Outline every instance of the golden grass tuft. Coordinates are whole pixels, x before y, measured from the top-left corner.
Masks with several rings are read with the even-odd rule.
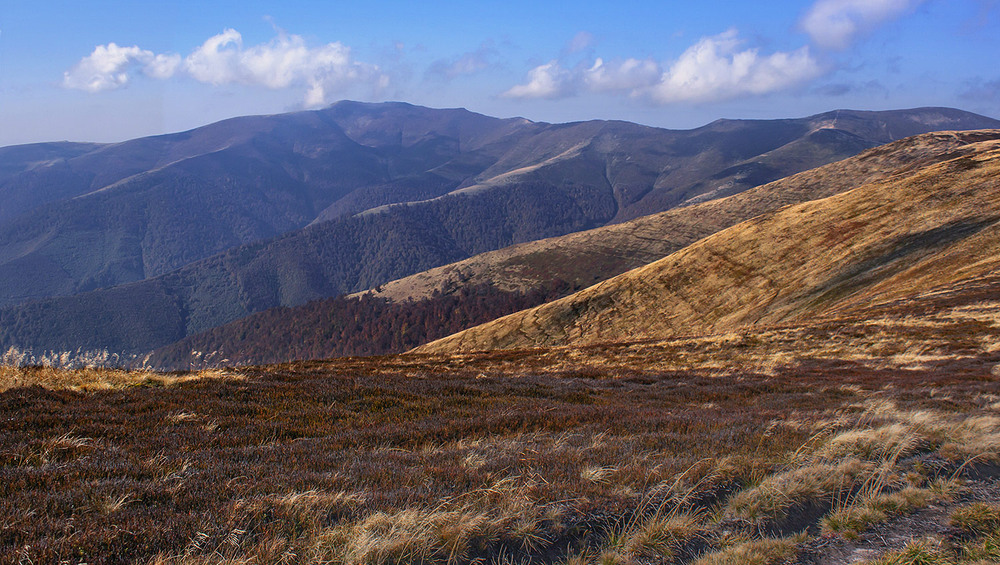
[[[859,500],[851,504],[834,510],[822,520],[822,531],[827,534],[838,534],[848,539],[857,539],[861,533],[873,525],[885,522],[893,517],[913,512],[945,497],[939,489],[907,487],[897,491],[880,494],[865,500]]]
[[[728,502],[726,512],[732,516],[758,523],[785,518],[791,509],[800,504],[829,502],[840,493],[847,492],[863,483],[865,479],[875,467],[872,463],[853,458],[849,458],[837,463],[817,463],[796,468],[767,477],[759,484],[735,494]]]
[[[911,455],[928,446],[928,439],[919,430],[899,422],[873,429],[869,428],[845,431],[830,439],[819,452],[821,456],[832,459],[847,457],[854,457],[866,460],[882,460],[896,451],[900,457]]]
[[[0,392],[21,387],[39,386],[43,388],[54,390],[66,389],[81,392],[90,392],[139,386],[154,387],[164,387],[201,379],[242,379],[246,377],[238,372],[214,369],[190,373],[175,374],[161,373],[140,370],[132,371],[102,368],[62,369],[50,367],[17,367],[0,365]]]
[[[693,565],[777,565],[789,561],[794,558],[798,551],[798,547],[805,539],[804,534],[785,538],[768,538],[741,542],[724,549],[708,554],[695,561]]]
[[[933,543],[925,540],[911,542],[901,550],[889,552],[879,558],[865,562],[865,565],[952,565],[956,562],[948,555]]]
[[[951,526],[957,528],[970,535],[981,535],[1000,532],[1000,504],[972,503],[955,510],[952,514],[950,520]]]
[[[699,516],[689,513],[681,513],[664,517],[654,516],[640,524],[627,534],[621,543],[621,549],[624,554],[634,556],[656,557],[662,559],[672,559],[679,548],[690,540],[703,533],[704,525]]]
[[[330,559],[347,564],[371,564],[425,562],[436,561],[454,563],[466,557],[471,548],[485,545],[498,535],[496,522],[483,512],[449,510],[428,510],[408,509],[394,513],[378,512],[353,525],[332,529],[319,536],[316,550],[320,559]]]

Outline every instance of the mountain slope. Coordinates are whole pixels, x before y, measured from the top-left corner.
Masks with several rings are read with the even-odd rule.
[[[906,174],[915,169],[977,151],[976,143],[1000,137],[997,132],[962,132],[916,136],[726,198],[680,208],[619,224],[519,245],[486,253],[387,283],[359,295],[360,300],[324,299],[296,307],[268,310],[210,330],[157,350],[149,360],[156,367],[185,368],[205,362],[205,354],[234,363],[266,363],[293,359],[398,352],[447,335],[452,332],[548,301],[637,267],[648,264],[709,235],[747,219],[792,204],[827,197],[873,181]]]
[[[824,199],[791,206],[733,226],[654,263],[619,276],[562,299],[479,326],[419,348],[423,352],[453,352],[486,349],[581,344],[699,334],[729,330],[748,325],[797,321],[869,306],[873,302],[902,298],[929,287],[951,284],[988,273],[1000,265],[1000,140],[997,132],[983,132],[983,138],[944,162],[920,166]]]
[[[972,144],[996,138],[996,132],[978,131],[919,135],[869,150],[854,157],[781,179],[732,196],[683,207],[596,229],[523,244],[487,253],[384,284],[375,294],[394,302],[421,300],[436,294],[447,294],[467,285],[489,284],[504,290],[524,291],[556,278],[577,287],[608,278],[659,259],[700,239],[755,216],[789,205],[827,197],[875,181],[976,151]]]
[[[0,219],[0,305],[79,293],[155,277],[237,246],[271,239],[307,226],[397,204],[438,207],[440,200],[459,197],[507,199],[536,186],[580,206],[589,223],[552,228],[543,222],[553,202],[540,201],[517,209],[482,204],[475,223],[530,223],[525,232],[555,235],[637,217],[692,202],[733,194],[762,183],[843,158],[911,131],[1000,127],[1000,122],[956,110],[928,108],[893,112],[838,111],[802,119],[746,121],[722,120],[692,131],[671,131],[622,122],[534,123],[521,119],[500,120],[462,110],[435,110],[398,103],[370,104],[343,102],[319,111],[231,119],[191,131],[72,151],[23,171],[18,158],[5,165],[0,151],[0,169],[12,170],[11,177],[0,177],[0,193],[5,201]],[[513,237],[472,253],[527,240]]]
[[[0,342],[5,346],[74,350],[80,348],[145,351],[265,309],[363,290],[420,271],[505,246],[597,227],[641,211],[647,195],[661,195],[663,208],[744,189],[763,178],[809,167],[891,135],[889,121],[918,124],[940,120],[959,125],[992,120],[954,110],[924,109],[884,113],[843,112],[794,120],[722,121],[691,131],[669,131],[620,122],[536,124],[521,119],[499,120],[460,110],[433,110],[402,104],[341,103],[322,111],[233,120],[182,134],[176,140],[153,138],[98,149],[95,153],[119,155],[125,164],[109,169],[120,177],[140,166],[156,166],[70,200],[50,203],[10,221],[0,232],[0,287],[7,292]],[[128,319],[131,324],[67,326],[69,312],[84,319]],[[752,175],[742,170],[758,158],[774,170]],[[163,295],[156,308],[147,308],[147,298]],[[143,156],[135,162],[125,158],[134,151]],[[75,294],[46,300],[47,294]]]
[[[378,115],[380,111],[353,104],[339,104],[324,111],[232,119],[187,132],[99,147],[76,157],[56,161],[13,176],[0,185],[0,192],[8,203],[0,217],[0,304],[74,293],[150,278],[239,245],[255,242],[305,227],[325,208],[356,191],[401,182],[412,192],[433,188],[436,193],[454,188],[460,180],[443,178],[435,184],[419,178],[429,170],[442,168],[462,153],[461,142],[474,152],[496,135],[516,142],[515,130],[534,127],[521,120],[500,120],[457,110],[432,110],[404,105],[385,105],[380,112],[391,114],[397,128],[412,128],[405,136],[380,122],[372,125],[391,137],[382,145],[363,145],[344,130],[345,126],[361,141],[374,143],[356,124],[359,115]],[[497,158],[488,151],[462,163],[464,176],[479,171]]]
[[[269,243],[240,247],[155,278],[66,297],[59,297],[0,309],[0,342],[7,346],[62,350],[79,348],[134,352],[152,349],[267,308],[304,303],[312,299],[357,291],[496,247],[594,226],[582,207],[542,187],[526,186],[521,190],[490,194],[480,199],[451,198],[439,205],[336,220],[317,225]],[[522,222],[523,215],[503,212],[528,206],[534,210],[531,222]],[[484,215],[512,218],[508,222],[477,223]],[[98,324],[109,316],[130,320],[128,324]],[[180,320],[177,325],[163,326],[164,319]],[[541,205],[545,200],[555,204],[551,208]]]

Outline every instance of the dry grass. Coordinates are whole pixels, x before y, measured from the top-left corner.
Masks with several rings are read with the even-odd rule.
[[[795,556],[798,550],[798,545],[805,541],[805,536],[800,535],[791,537],[775,539],[768,538],[741,542],[724,549],[708,554],[695,561],[693,565],[777,565],[791,561]]]
[[[103,368],[90,368],[66,370],[50,367],[17,367],[0,365],[0,392],[16,388],[36,386],[53,390],[64,389],[82,392],[91,392],[140,386],[151,387],[161,387],[172,386],[194,380],[209,379],[242,379],[243,375],[237,372],[218,369],[207,370],[195,373],[160,373],[145,371],[131,371]]]
[[[952,549],[955,554],[955,562],[961,564],[970,563],[975,564],[1000,562],[1000,507],[996,504],[973,503],[964,506],[954,511],[951,516],[951,525],[962,532],[962,537]]]
[[[654,516],[645,521],[638,524],[622,538],[617,549],[624,555],[642,557],[656,557],[664,559],[669,559],[674,557],[680,547],[697,537],[704,535],[705,529],[705,522],[702,516],[689,513],[681,513],[662,517]]]
[[[950,522],[952,526],[961,530],[968,535],[977,536],[986,535],[1000,531],[1000,507],[996,504],[974,503],[961,507],[952,513]]]
[[[837,495],[851,491],[863,483],[875,467],[869,463],[851,458],[837,463],[818,463],[799,467],[767,477],[759,484],[736,494],[727,503],[727,512],[732,516],[756,523],[779,521],[787,518],[792,510],[808,504],[827,504],[832,502]]]
[[[50,387],[17,387],[0,392],[0,525],[0,554],[22,555],[35,562],[58,562],[73,554],[92,563],[515,563],[524,562],[627,563],[738,559],[788,545],[782,535],[818,525],[824,512],[876,510],[891,518],[921,504],[911,487],[930,488],[911,458],[929,459],[959,475],[997,457],[1000,383],[991,373],[997,358],[970,354],[967,361],[904,371],[837,359],[795,359],[754,365],[746,360],[780,358],[784,342],[820,350],[814,335],[851,340],[852,325],[842,325],[845,334],[833,337],[824,328],[782,328],[763,334],[744,332],[669,343],[615,344],[573,350],[512,352],[450,357],[406,356],[341,360],[245,369],[241,378],[200,378],[196,375],[167,375],[164,386],[140,385],[149,374],[124,374],[113,388],[78,386],[79,375],[49,379]],[[848,516],[859,532],[878,515]],[[988,536],[975,541],[988,551]]]
[[[896,516],[907,514],[924,507],[933,502],[946,499],[946,495],[941,494],[942,489],[906,487],[896,491],[879,494],[868,498],[856,500],[829,513],[822,521],[823,533],[841,535],[848,539],[857,539],[861,533],[876,524],[883,523]]]
[[[813,320],[871,306],[874,301],[908,299],[937,286],[959,285],[997,271],[1000,231],[995,224],[1000,213],[1000,142],[992,140],[978,144],[975,163],[962,158],[931,164],[830,197],[783,208],[720,231],[659,260],[565,297],[464,331],[417,348],[421,352],[453,353],[504,348],[580,345],[635,339],[666,339],[680,335],[696,335],[795,320]],[[908,348],[888,361],[917,369],[929,363],[946,359],[932,349]],[[979,314],[952,321],[994,327]]]
[[[821,456],[832,459],[847,457],[853,457],[865,460],[883,460],[892,455],[903,457],[913,454],[926,447],[928,441],[920,431],[901,423],[897,422],[876,429],[866,428],[843,432],[832,438],[819,452]]]
[[[941,480],[922,488],[907,485],[901,470],[901,461],[914,455],[933,453],[938,457],[951,460],[959,470],[973,460],[996,460],[1000,438],[1000,421],[991,416],[948,415],[928,410],[900,411],[893,402],[883,400],[876,402],[866,402],[857,428],[845,430],[828,437],[822,431],[794,453],[788,464],[788,469],[766,477],[758,483],[735,494],[727,501],[726,514],[758,525],[781,524],[796,515],[830,505],[831,511],[822,521],[823,530],[853,539],[870,526],[913,511],[934,501],[947,500],[956,487],[952,480]],[[875,419],[890,423],[868,428],[865,423]]]
[[[880,558],[866,562],[865,565],[957,565],[957,562],[944,551],[931,542],[926,541],[910,542],[903,550],[890,552]]]

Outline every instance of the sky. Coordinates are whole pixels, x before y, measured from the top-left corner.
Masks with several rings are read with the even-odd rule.
[[[500,2],[421,2],[386,0],[163,2],[4,0],[0,4],[0,146],[59,140],[110,142],[189,129],[237,115],[270,114],[319,108],[341,99],[406,102],[433,107],[459,107],[494,116],[558,122],[594,119],[622,119],[664,128],[691,129],[721,118],[763,119],[804,116],[841,108],[874,110],[946,105],[1000,118],[1000,0],[774,0],[765,2],[632,0],[559,2],[512,0]]]

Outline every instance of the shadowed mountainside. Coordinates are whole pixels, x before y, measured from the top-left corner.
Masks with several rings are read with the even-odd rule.
[[[265,309],[364,290],[397,278],[508,245],[584,230],[651,212],[739,192],[757,184],[841,158],[915,130],[996,126],[997,121],[956,110],[930,108],[888,112],[837,111],[798,120],[720,121],[691,131],[670,131],[622,122],[540,124],[521,119],[499,120],[460,110],[434,110],[396,103],[378,104],[340,103],[321,111],[228,120],[189,132],[111,145],[7,178],[0,190],[4,194],[38,194],[43,203],[0,224],[0,288],[5,288],[2,345],[35,349],[145,351]],[[62,196],[45,193],[46,179],[64,178]]]
[[[540,127],[522,120],[500,120],[461,110],[434,110],[402,104],[376,105],[341,103],[321,111],[230,119],[191,131],[100,146],[78,155],[68,154],[18,171],[18,163],[2,158],[9,152],[38,152],[33,145],[0,151],[0,168],[7,164],[10,174],[0,178],[0,193],[4,199],[0,220],[0,304],[82,292],[158,276],[233,247],[270,238],[307,226],[326,208],[361,191],[371,191],[388,184],[398,188],[388,197],[405,200],[436,195],[456,187],[468,175],[476,174],[504,154],[504,145],[484,149],[499,137],[516,144],[520,134]],[[370,123],[384,139],[377,139],[358,123]]]
[[[983,132],[984,139],[953,153],[948,161],[918,166],[828,198],[783,208],[719,232],[654,263],[629,272],[562,299],[479,326],[417,349],[426,352],[452,352],[488,349],[598,343],[635,339],[652,339],[726,331],[750,325],[797,321],[845,312],[894,299],[902,299],[934,287],[946,287],[996,270],[1000,243],[1000,143],[995,132]]]
[[[1000,137],[999,132],[960,132],[916,136],[868,151],[846,160],[808,171],[726,198],[680,208],[622,223],[490,252],[381,285],[358,296],[359,301],[342,298],[314,301],[298,307],[268,310],[188,338],[154,352],[150,360],[152,366],[182,368],[225,359],[234,364],[276,362],[293,359],[398,352],[480,323],[553,299],[664,257],[713,233],[763,213],[775,211],[784,206],[830,196],[873,181],[906,174],[915,169],[977,151],[976,143]]]

